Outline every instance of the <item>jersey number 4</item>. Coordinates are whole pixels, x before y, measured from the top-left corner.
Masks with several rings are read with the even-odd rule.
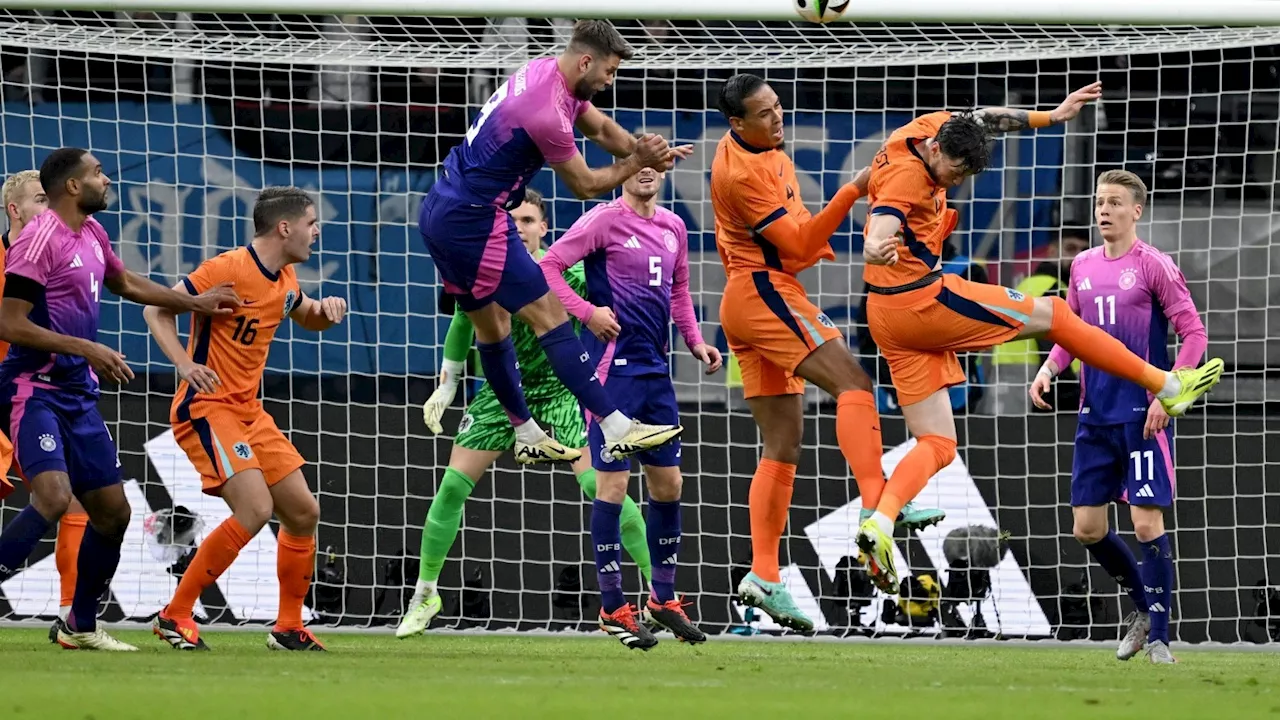
[[[466,139],[469,146],[479,132],[483,125],[494,110],[507,96],[508,92],[507,87],[507,83],[503,82],[482,107],[478,115],[466,134]]]
[[[233,332],[232,337],[233,341],[237,341],[244,345],[251,345],[256,338],[259,318],[249,319],[243,316],[239,316],[235,318],[236,326]]]

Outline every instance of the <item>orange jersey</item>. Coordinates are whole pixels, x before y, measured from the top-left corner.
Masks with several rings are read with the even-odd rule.
[[[749,146],[729,131],[718,144],[711,172],[711,199],[715,215],[717,247],[728,276],[771,269],[794,275],[824,259],[835,260],[835,255],[828,243],[810,257],[801,257],[785,248],[776,247],[761,234],[771,223],[788,214],[803,225],[811,216],[801,200],[794,162],[781,148],[763,150]]]
[[[898,218],[902,223],[898,262],[893,266],[867,264],[864,269],[864,282],[885,288],[902,286],[919,279],[935,269],[940,262],[942,246],[956,225],[956,211],[947,207],[946,188],[936,184],[917,147],[920,141],[936,136],[940,128],[952,115],[948,112],[936,112],[921,116],[892,133],[881,148],[872,164],[872,171],[868,188],[869,224],[873,215],[887,214]]]
[[[279,326],[303,300],[294,269],[290,265],[273,274],[266,270],[251,247],[242,247],[219,255],[203,263],[184,280],[189,293],[199,294],[222,282],[235,282],[234,289],[243,304],[234,314],[216,317],[193,315],[192,328],[187,350],[193,360],[208,367],[216,373],[222,383],[214,394],[198,393],[184,381],[179,384],[171,409],[171,422],[185,421],[230,408],[243,415],[259,412],[262,407],[258,396],[271,342]]]

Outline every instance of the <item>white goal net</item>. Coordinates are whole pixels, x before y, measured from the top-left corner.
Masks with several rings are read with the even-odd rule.
[[[56,146],[82,146],[97,154],[114,183],[113,205],[101,215],[128,267],[171,285],[205,258],[247,241],[251,203],[262,186],[292,184],[315,193],[323,224],[317,254],[298,274],[306,292],[344,295],[352,311],[346,324],[322,336],[294,329],[277,338],[264,387],[269,409],[311,463],[305,471],[322,504],[317,582],[309,607],[318,621],[380,627],[396,622],[413,583],[421,525],[441,477],[463,402],[446,417],[446,437],[428,437],[418,408],[433,389],[448,317],[436,311],[440,283],[416,231],[417,209],[443,158],[500,78],[527,60],[562,48],[570,23],[556,20],[0,10],[0,171],[34,169]],[[596,102],[629,129],[646,128],[697,148],[667,179],[662,198],[689,226],[692,290],[705,335],[725,348],[717,320],[724,275],[715,251],[707,180],[712,153],[726,126],[713,105],[720,81],[739,70],[763,73],[782,97],[803,197],[815,208],[872,158],[884,136],[917,113],[997,105],[1051,109],[1071,90],[1100,78],[1105,98],[1068,126],[1001,139],[991,169],[952,194],[961,216],[951,268],[1013,287],[1033,272],[1056,273],[1074,236],[1089,236],[1092,180],[1100,170],[1122,167],[1141,174],[1153,191],[1140,233],[1178,260],[1207,324],[1211,354],[1226,358],[1231,372],[1206,408],[1176,425],[1179,504],[1173,517],[1179,586],[1173,629],[1182,641],[1280,640],[1280,599],[1267,615],[1268,587],[1280,584],[1280,487],[1276,486],[1271,363],[1275,327],[1277,139],[1280,135],[1280,27],[863,23],[816,27],[791,22],[617,21],[638,52]],[[859,502],[832,432],[835,409],[812,394],[802,461],[783,551],[784,579],[824,633],[960,634],[1101,639],[1114,637],[1127,604],[1072,537],[1068,494],[1074,415],[1029,413],[1024,387],[1040,358],[986,355],[969,358],[971,383],[953,396],[961,410],[959,459],[932,481],[919,501],[948,511],[941,527],[899,537],[900,567],[921,578],[914,605],[878,594],[850,564]],[[476,488],[440,583],[447,602],[439,625],[552,630],[591,628],[597,602],[583,497],[568,471],[518,470],[506,460]],[[754,425],[725,373],[705,378],[677,342],[673,366],[685,424],[685,524],[677,585],[694,602],[690,614],[711,631],[751,634],[775,629],[736,605],[732,590],[751,562],[746,491],[759,454]],[[148,539],[152,513],[183,505],[211,529],[229,514],[220,500],[201,495],[198,477],[166,431],[174,373],[148,336],[138,306],[105,303],[102,340],[126,353],[139,377],[101,402],[117,441],[135,515],[104,617],[142,619],[157,611],[173,592],[178,551]],[[268,527],[201,601],[204,616],[225,622],[268,621],[276,613],[275,538]],[[861,203],[833,240],[839,258],[803,278],[871,370],[878,365],[859,336]],[[59,605],[52,539],[47,539],[23,571],[0,586],[0,618],[47,617]],[[553,240],[588,208],[545,170],[533,184],[547,195]],[[968,570],[947,541],[975,526],[1008,534],[1002,544]],[[888,471],[910,443],[887,392],[882,397]],[[27,501],[21,489],[3,504],[5,521]],[[603,151],[583,145],[592,165],[606,163]],[[640,593],[639,574],[631,570],[625,589]]]

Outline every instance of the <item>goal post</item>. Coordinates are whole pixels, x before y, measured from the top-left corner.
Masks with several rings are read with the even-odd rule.
[[[306,474],[322,505],[316,590],[308,604],[318,621],[380,627],[396,621],[413,580],[421,524],[441,477],[466,398],[446,416],[444,436],[428,437],[419,410],[434,386],[447,319],[438,309],[439,279],[416,231],[417,209],[441,162],[498,81],[526,61],[562,48],[572,18],[622,10],[568,0],[360,4],[274,0],[258,5],[171,0],[67,3],[18,0],[0,10],[0,171],[31,169],[58,145],[81,145],[97,154],[114,183],[112,207],[100,215],[127,266],[170,286],[204,259],[246,241],[253,198],[264,185],[297,184],[316,196],[322,229],[315,257],[298,271],[305,292],[343,295],[351,308],[346,325],[321,335],[294,329],[277,338],[264,388],[267,406],[310,462]],[[1068,125],[999,140],[990,170],[952,193],[961,216],[954,249],[994,281],[1010,286],[1061,257],[1061,233],[1090,226],[1092,179],[1103,169],[1126,166],[1153,189],[1140,232],[1180,263],[1209,331],[1211,351],[1234,368],[1206,409],[1178,423],[1176,448],[1180,501],[1174,516],[1180,593],[1173,626],[1182,641],[1257,641],[1271,636],[1259,588],[1275,584],[1280,541],[1272,463],[1280,443],[1266,414],[1277,390],[1267,372],[1280,349],[1271,328],[1277,143],[1280,119],[1280,4],[1268,1],[1170,2],[863,3],[827,27],[798,23],[790,0],[652,0],[614,20],[638,52],[596,102],[628,129],[647,129],[696,148],[668,177],[661,197],[689,226],[691,288],[705,337],[725,346],[717,321],[724,281],[714,242],[707,173],[725,123],[713,107],[718,84],[737,70],[763,73],[783,98],[802,197],[815,208],[872,158],[886,134],[920,112],[990,105],[1051,108],[1076,86],[1101,78],[1104,100]],[[785,580],[825,633],[998,634],[1004,637],[1113,638],[1126,602],[1072,538],[1068,494],[1074,414],[1029,414],[1023,378],[986,355],[972,358],[972,382],[953,397],[961,412],[959,459],[932,481],[920,502],[948,510],[944,526],[899,538],[900,565],[939,587],[934,617],[907,617],[896,598],[877,595],[850,565],[859,503],[833,434],[834,407],[808,395],[805,442],[783,554]],[[443,577],[444,626],[552,630],[591,629],[595,587],[583,497],[566,470],[519,469],[505,459],[475,489]],[[738,388],[723,375],[704,377],[676,338],[673,371],[684,418],[685,528],[677,586],[695,602],[690,613],[711,631],[750,634],[775,629],[735,604],[732,591],[749,562],[747,487],[761,448]],[[185,506],[210,530],[228,514],[220,500],[203,496],[195,473],[166,430],[174,373],[147,333],[137,306],[106,302],[101,339],[125,353],[140,377],[101,401],[121,456],[134,517],[105,617],[144,619],[169,598],[183,550],[150,541],[156,511]],[[275,614],[275,539],[268,527],[202,601],[204,614],[227,623],[269,621]],[[873,372],[876,358],[858,345],[862,204],[832,239],[838,258],[807,273],[805,284]],[[0,617],[44,617],[56,611],[58,592],[50,540],[21,573],[0,586]],[[549,241],[559,237],[588,208],[546,169],[533,182],[548,198]],[[882,399],[888,471],[910,444],[891,395]],[[3,502],[4,521],[26,501],[20,490]],[[585,140],[581,146],[593,166],[609,159]],[[962,557],[968,536],[990,551]],[[628,562],[627,593],[639,594],[639,578]]]

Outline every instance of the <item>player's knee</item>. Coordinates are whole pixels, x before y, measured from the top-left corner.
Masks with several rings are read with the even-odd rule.
[[[1048,333],[1052,329],[1054,317],[1062,313],[1071,314],[1070,306],[1060,297],[1056,295],[1036,297],[1034,301],[1031,316],[1024,330],[1025,334],[1040,335]]]
[[[670,477],[660,477],[652,475],[647,479],[650,499],[660,502],[673,502],[681,499],[683,482],[679,472]]]
[[[51,482],[47,483],[33,484],[31,503],[38,513],[51,523],[60,519],[68,510],[73,500],[73,495],[68,485],[60,483]]]
[[[568,318],[567,312],[554,293],[549,291],[540,298],[530,303],[518,311],[517,315],[523,321],[534,331],[535,335],[540,336],[567,322]]]
[[[256,535],[268,522],[273,512],[273,506],[269,493],[260,498],[255,498],[238,503],[234,510],[234,517],[249,535]]]
[[[1094,544],[1100,541],[1107,535],[1108,529],[1105,524],[1099,524],[1090,522],[1077,518],[1073,525],[1073,535],[1081,544],[1086,546]]]
[[[957,455],[957,440],[938,435],[923,435],[917,439],[918,444],[928,449],[936,465],[940,469],[949,466],[955,459]]]
[[[1135,512],[1132,519],[1136,538],[1141,542],[1150,542],[1158,538],[1165,533],[1163,517],[1159,512],[1149,513],[1139,513]]]
[[[286,509],[282,508],[279,514],[281,523],[290,534],[296,536],[310,536],[314,533],[318,525],[320,514],[320,508],[317,500],[312,496],[307,495]]]
[[[122,538],[128,527],[133,513],[127,498],[121,497],[118,502],[114,502],[104,506],[95,507],[90,514],[90,521],[94,529],[102,535],[109,537]]]

